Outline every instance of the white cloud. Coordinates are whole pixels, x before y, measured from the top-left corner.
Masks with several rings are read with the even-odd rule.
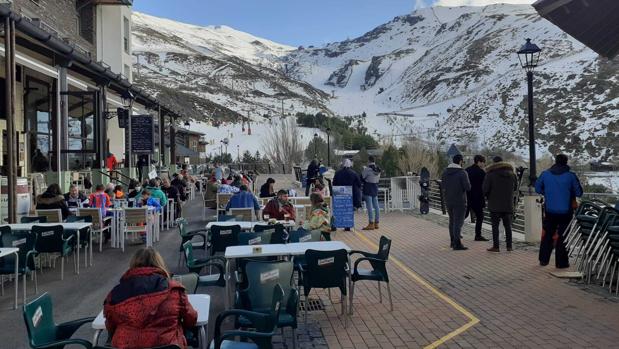
[[[439,0],[433,5],[440,6],[482,6],[499,3],[520,4],[530,4],[534,2],[534,0]]]

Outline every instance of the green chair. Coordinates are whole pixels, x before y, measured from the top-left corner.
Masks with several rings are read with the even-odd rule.
[[[73,251],[74,247],[74,236],[70,235],[65,237],[62,225],[46,226],[38,226],[36,225],[32,227],[32,232],[36,237],[35,250],[39,253],[58,253],[61,258],[61,280],[64,280],[64,263],[65,257],[69,256]],[[76,259],[74,253],[74,271],[76,271]]]
[[[195,294],[198,286],[199,276],[197,273],[190,273],[186,274],[179,274],[173,275],[172,279],[182,284],[188,294]]]
[[[23,315],[28,334],[30,347],[34,349],[61,349],[68,345],[74,345],[89,349],[94,346],[89,341],[82,339],[72,339],[71,336],[84,324],[94,321],[95,317],[90,317],[63,323],[58,325],[54,322],[53,315],[53,307],[51,298],[48,293],[45,293],[26,305],[23,306]]]
[[[193,230],[189,231],[188,228],[188,223],[185,218],[177,218],[176,222],[178,226],[181,239],[181,244],[179,250],[179,259],[178,264],[180,265],[182,257],[184,256],[184,250],[183,245],[188,241],[192,241],[196,237],[201,238],[201,241],[192,242],[193,248],[200,249],[207,251],[208,247],[208,240],[207,235],[208,231],[204,229]]]
[[[387,288],[390,305],[390,310],[393,311],[393,306],[388,273],[386,267],[386,263],[389,257],[391,244],[391,240],[384,236],[381,236],[379,246],[379,251],[375,254],[354,250],[350,252],[350,255],[357,254],[361,254],[363,257],[357,259],[354,263],[353,272],[351,276],[352,285],[351,286],[351,298],[354,297],[355,282],[365,280],[370,281],[374,281],[378,282],[379,298],[381,304],[382,300],[381,282],[385,282],[387,284]],[[372,268],[373,269],[362,269],[358,267],[361,262],[369,262]],[[350,307],[350,313],[353,314],[353,305],[351,302]]]
[[[36,271],[36,264],[35,260],[37,253],[34,248],[36,241],[36,236],[29,232],[12,232],[10,226],[0,226],[0,239],[2,247],[16,247],[20,249],[17,254],[18,270],[18,274],[23,275],[23,301],[25,304],[27,297],[27,275],[33,273],[35,285],[35,294],[38,293],[38,287]],[[16,256],[12,254],[2,258],[0,265],[0,275],[15,275]],[[17,309],[17,303],[14,308]]]
[[[321,251],[308,249],[305,254],[306,265],[300,267],[301,284],[303,284],[305,300],[307,301],[312,288],[330,289],[331,288],[339,288],[341,293],[342,316],[346,316],[346,308],[347,280],[349,271],[348,258],[348,252],[344,249],[329,251]],[[307,324],[307,307],[305,307],[305,321]],[[347,326],[347,317],[345,317],[345,326]]]
[[[187,241],[183,246],[186,261],[186,265],[190,272],[195,273],[199,275],[198,286],[208,287],[213,286],[222,287],[226,287],[225,272],[225,267],[226,259],[220,256],[213,256],[200,259],[193,258],[193,245],[191,241]],[[200,275],[201,271],[206,267],[209,267],[211,271],[214,266],[218,273],[206,275]]]
[[[210,229],[210,240],[211,244],[210,249],[210,255],[213,256],[218,252],[225,253],[226,248],[230,246],[234,246],[238,245],[238,237],[241,231],[240,225],[226,226],[213,225]]]
[[[259,245],[270,244],[273,232],[269,231],[263,231],[261,232],[243,232],[239,233],[238,238],[238,245]]]
[[[268,313],[270,309],[274,286],[279,285],[282,289],[284,293],[283,300],[286,303],[279,313],[277,323],[277,327],[283,329],[287,327],[292,327],[293,348],[296,348],[297,311],[299,304],[299,295],[297,290],[291,287],[293,280],[293,264],[289,261],[261,262],[263,261],[251,261],[246,264],[247,288],[237,291],[235,297],[235,308],[262,313]],[[237,318],[236,327],[246,328],[252,324],[242,316]]]
[[[259,224],[254,225],[254,232],[258,233],[265,232],[271,232],[271,239],[269,243],[274,244],[283,244],[287,242],[287,232],[283,224],[276,224],[271,225]]]
[[[22,224],[35,223],[46,223],[47,221],[47,217],[43,216],[23,216],[25,217],[21,217],[20,221]]]
[[[272,349],[272,337],[275,333],[277,326],[277,319],[280,312],[281,304],[284,294],[281,286],[277,285],[273,289],[271,305],[267,314],[263,313],[237,309],[228,310],[221,313],[216,317],[214,338],[210,348],[215,349]],[[228,317],[244,317],[256,331],[240,330],[234,330],[222,331],[222,326],[224,322]],[[245,342],[234,342],[235,337],[240,337],[241,340],[249,340],[253,343]]]
[[[273,231],[266,230],[261,232],[243,232],[239,234],[239,245],[258,245],[271,244]],[[277,260],[277,257],[257,257],[253,258],[240,258],[236,260],[236,268],[235,277],[238,287],[242,289],[247,287],[247,280],[244,275],[246,274],[245,267],[248,261],[270,261]]]

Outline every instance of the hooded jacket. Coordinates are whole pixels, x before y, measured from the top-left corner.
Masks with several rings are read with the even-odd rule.
[[[378,185],[380,178],[381,173],[381,169],[374,163],[370,163],[368,166],[363,169],[361,177],[363,184],[363,195],[368,196],[378,196]]]
[[[148,348],[175,344],[185,349],[187,344],[182,330],[196,326],[197,313],[190,304],[183,286],[176,282],[168,279],[160,269],[151,267],[141,267],[128,270],[122,277],[119,284],[107,295],[104,305],[104,313],[106,320],[106,328],[112,336],[112,347],[122,349],[129,349]]]
[[[465,207],[467,204],[467,192],[471,189],[471,185],[467,173],[460,165],[451,163],[444,171],[441,178],[441,186],[443,194],[444,203],[449,207]]]
[[[514,211],[514,196],[518,187],[517,183],[517,179],[515,175],[513,166],[511,164],[504,162],[499,162],[488,166],[486,170],[487,172],[483,184],[483,194],[488,200],[488,209],[490,212],[505,213],[510,213]]]
[[[572,213],[572,200],[583,195],[583,190],[577,175],[570,171],[570,167],[566,165],[561,165],[555,164],[549,169],[543,172],[537,180],[535,184],[535,189],[537,193],[543,195],[545,200],[545,208],[547,213],[562,214],[568,214]]]
[[[486,176],[486,172],[482,168],[476,164],[474,164],[467,168],[466,171],[470,181],[471,185],[471,190],[467,192],[467,202],[470,207],[476,209],[482,209],[485,205],[485,201],[484,194],[482,188],[484,180]]]
[[[63,220],[67,218],[71,213],[66,203],[63,195],[55,195],[47,191],[37,197],[37,202],[36,209],[42,210],[55,209],[60,209],[62,214]]]

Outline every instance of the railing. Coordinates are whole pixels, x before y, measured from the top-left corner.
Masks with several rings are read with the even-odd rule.
[[[262,174],[289,174],[293,173],[293,166],[285,164],[259,163],[231,163],[226,165],[229,169],[239,171],[251,171],[255,173]]]
[[[131,178],[122,174],[121,172],[117,171],[113,171],[108,174],[107,172],[102,171],[98,171],[100,174],[105,176],[109,178],[111,182],[113,182],[117,184],[120,184],[126,187],[128,187]],[[125,182],[119,179],[119,177],[126,178],[130,180],[126,182]]]

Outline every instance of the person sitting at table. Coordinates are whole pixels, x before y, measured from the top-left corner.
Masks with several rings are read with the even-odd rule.
[[[286,215],[288,215],[289,219],[294,221],[296,217],[295,207],[288,201],[288,192],[285,190],[279,190],[276,197],[270,200],[264,208],[263,211],[263,218],[268,215],[270,219],[284,220]]]
[[[111,216],[113,212],[108,212],[107,210],[112,204],[110,196],[105,192],[105,186],[102,184],[98,184],[95,188],[96,191],[90,195],[89,200],[90,204],[92,208],[99,208],[101,212],[102,216]]]
[[[88,198],[80,191],[76,185],[71,185],[68,193],[64,194],[64,199],[68,207],[72,208],[76,208],[81,207],[88,204]]]
[[[175,217],[181,217],[181,205],[180,194],[177,188],[171,184],[169,178],[162,179],[162,184],[161,188],[169,200],[170,199],[174,199],[174,207],[172,208],[166,206],[166,214],[168,209],[174,209]],[[167,218],[167,214],[163,216]]]
[[[220,193],[225,193],[232,194],[237,193],[241,190],[238,188],[225,183],[223,183],[220,186],[219,184],[218,191]]]
[[[141,194],[141,198],[138,204],[139,207],[154,207],[157,212],[161,212],[162,208],[160,202],[157,198],[153,198],[152,195],[151,191],[148,189],[144,189]]]
[[[44,193],[38,196],[36,202],[37,202],[36,209],[39,210],[45,210],[60,209],[61,211],[63,221],[70,215],[72,214],[67,205],[64,197],[58,184],[51,184]]]
[[[254,208],[256,217],[260,215],[259,214],[260,206],[256,197],[252,193],[248,191],[248,187],[242,184],[239,189],[240,191],[232,196],[229,201],[226,207],[226,211],[232,208]]]
[[[309,216],[306,221],[303,225],[304,229],[309,230],[320,230],[324,239],[331,242],[331,238],[330,234],[332,230],[331,225],[331,218],[328,206],[325,205],[323,197],[318,193],[312,193],[310,196],[311,207],[311,211]]]
[[[276,196],[274,189],[275,180],[272,178],[268,178],[265,183],[261,186],[260,191],[260,198],[268,198]]]
[[[114,193],[115,199],[120,200],[125,199],[125,194],[123,191],[123,187],[120,185],[116,185],[114,189]]]
[[[151,194],[149,195],[154,199],[158,199],[161,207],[165,207],[167,205],[167,201],[168,199],[166,195],[159,187],[158,181],[156,179],[152,179],[148,181],[148,185],[143,188],[143,190],[149,190]]]
[[[138,249],[132,258],[129,269],[121,278],[118,285],[113,288],[104,301],[104,308],[105,324],[111,338],[111,345],[115,348],[121,349],[138,348],[149,348],[170,345],[177,345],[183,348],[187,348],[187,342],[183,334],[185,330],[189,330],[196,326],[198,314],[189,301],[184,288],[180,283],[170,279],[170,275],[160,254],[151,247]]]

